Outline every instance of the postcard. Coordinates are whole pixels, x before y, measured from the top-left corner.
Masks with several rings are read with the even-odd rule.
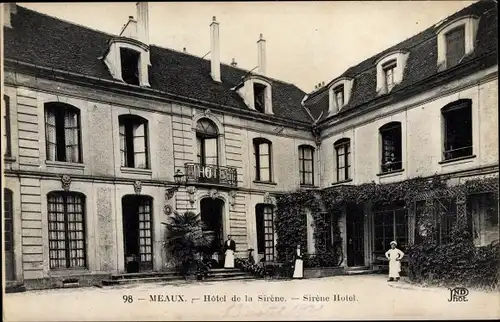
[[[169,321],[479,319],[500,319],[499,276],[498,34],[496,1],[473,1],[155,2],[73,3],[2,3],[2,168],[3,318],[7,321]]]

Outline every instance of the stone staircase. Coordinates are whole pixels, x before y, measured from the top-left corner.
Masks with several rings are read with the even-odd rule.
[[[157,282],[180,281],[184,280],[184,277],[180,275],[177,271],[169,270],[170,271],[158,272],[128,273],[120,274],[114,274],[108,279],[102,281],[102,286],[121,285],[140,283],[153,283]],[[208,272],[208,276],[203,281],[208,281],[245,280],[250,279],[254,279],[254,277],[248,273],[242,272],[238,269],[234,268],[232,269],[218,268],[216,269],[212,269]],[[188,279],[194,279],[191,275]]]
[[[373,269],[369,267],[371,266],[357,266],[355,267],[349,267],[345,268],[345,270],[344,274],[347,275],[354,275],[371,274],[375,274],[380,272],[380,270],[378,269]]]

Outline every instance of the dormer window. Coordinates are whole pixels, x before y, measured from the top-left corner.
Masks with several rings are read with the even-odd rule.
[[[256,110],[262,113],[265,113],[265,96],[266,86],[262,85],[263,84],[254,83],[253,89],[254,91],[254,105]]]
[[[353,84],[353,79],[344,77],[338,79],[333,81],[329,86],[329,112],[330,114],[338,112],[343,107],[348,104],[350,97]]]
[[[395,79],[395,73],[397,65],[396,60],[392,60],[382,66],[384,74],[385,84],[385,85],[387,92],[390,92],[395,85],[396,84]]]
[[[236,90],[238,94],[242,97],[247,106],[251,109],[261,113],[269,114],[273,114],[272,103],[272,93],[271,84],[268,79],[262,76],[258,75],[249,75],[238,85],[231,90]]]
[[[473,51],[479,22],[479,18],[472,16],[465,16],[446,23],[440,26],[437,32],[438,58],[437,62],[438,66],[438,70],[443,70],[458,65],[463,59],[467,55],[471,54]]]
[[[446,61],[447,67],[451,67],[457,65],[465,55],[465,29],[463,25],[450,31],[445,35],[446,43]]]
[[[405,68],[409,53],[401,50],[401,51],[392,52],[388,53],[377,60],[376,64],[377,72],[377,85],[376,90],[378,95],[386,94],[390,93],[395,86],[399,84],[403,81],[404,73]]]
[[[335,102],[339,110],[344,104],[344,87],[342,84],[334,89],[334,92]]]
[[[122,77],[123,81],[129,84],[136,85],[140,85],[139,76],[139,67],[140,53],[134,50],[126,48],[120,48],[121,65]]]

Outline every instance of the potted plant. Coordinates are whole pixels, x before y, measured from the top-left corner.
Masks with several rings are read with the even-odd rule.
[[[199,215],[193,212],[188,211],[183,213],[175,212],[171,215],[169,223],[163,223],[167,226],[166,233],[166,239],[164,245],[168,253],[176,260],[178,269],[182,276],[186,279],[192,269],[195,268],[195,274],[197,279],[203,279],[208,273],[210,266],[204,263],[200,255],[213,241],[210,235],[205,235],[203,232],[204,225]]]

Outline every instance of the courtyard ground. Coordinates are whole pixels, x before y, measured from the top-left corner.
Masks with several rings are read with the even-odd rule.
[[[465,302],[449,302],[451,292],[445,288],[420,288],[402,282],[387,283],[384,275],[359,275],[357,276],[339,276],[327,278],[284,281],[276,280],[260,280],[167,284],[158,283],[122,286],[30,291],[22,293],[6,294],[3,301],[4,321],[44,321],[165,320],[259,320],[366,319],[425,319],[429,318],[444,319],[500,318],[500,298],[498,293],[470,290]]]

